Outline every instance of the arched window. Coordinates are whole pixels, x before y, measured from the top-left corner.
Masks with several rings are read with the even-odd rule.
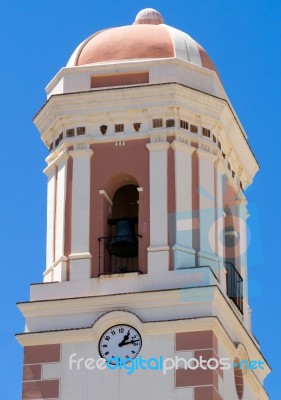
[[[112,219],[121,219],[128,218],[134,221],[134,225],[138,223],[138,200],[139,194],[137,190],[137,185],[129,184],[131,185],[126,185],[119,188],[115,193],[113,197],[112,215]]]
[[[138,261],[138,243],[139,239],[138,230],[138,214],[139,210],[138,201],[139,197],[138,186],[133,184],[129,184],[120,187],[114,194],[112,200],[112,209],[111,218],[107,221],[110,228],[110,236],[104,237],[99,239],[101,248],[103,249],[100,255],[103,259],[101,263],[103,265],[103,269],[102,273],[121,273],[136,272],[139,270]]]
[[[224,209],[225,218],[224,219],[224,247],[225,261],[231,263],[235,266],[236,264],[236,251],[238,238],[238,234],[235,229],[233,216],[230,208],[227,204]]]

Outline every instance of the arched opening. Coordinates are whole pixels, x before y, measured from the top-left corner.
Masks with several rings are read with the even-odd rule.
[[[100,273],[110,274],[119,273],[138,272],[139,268],[138,264],[139,244],[138,226],[139,204],[139,197],[138,186],[134,184],[126,184],[118,188],[112,197],[112,208],[111,217],[107,222],[109,226],[110,236],[102,238],[104,242],[103,245],[103,269]]]
[[[238,239],[238,235],[236,231],[235,232],[234,219],[231,210],[229,206],[225,206],[224,213],[225,213],[224,224],[224,245],[225,261],[229,263],[232,263],[235,267],[236,263],[236,250]]]
[[[138,202],[139,194],[137,190],[137,185],[130,184],[121,187],[116,191],[113,197],[112,215],[112,219],[117,219],[128,218],[133,219],[137,225],[138,213]]]

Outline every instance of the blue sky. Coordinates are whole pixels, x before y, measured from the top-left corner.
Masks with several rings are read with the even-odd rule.
[[[277,256],[280,245],[280,179],[279,175],[280,167],[281,130],[278,118],[280,114],[280,67],[281,63],[280,36],[281,0],[218,0],[130,1],[126,0],[97,2],[86,0],[75,1],[71,0],[0,0],[0,77],[1,155],[0,159],[1,189],[0,203],[1,305],[2,323],[0,329],[0,373],[2,380],[0,387],[0,398],[7,400],[21,399],[21,385],[22,351],[13,334],[24,330],[24,322],[15,305],[16,301],[28,300],[30,282],[41,282],[45,259],[46,178],[42,173],[47,153],[32,122],[32,118],[45,101],[44,88],[60,68],[65,65],[72,52],[81,41],[95,31],[106,27],[130,24],[139,10],[148,7],[156,8],[162,13],[167,23],[187,32],[207,50],[217,67],[229,97],[246,131],[261,168],[252,186],[246,193],[249,202],[251,242],[249,253],[250,301],[253,311],[253,332],[261,343],[262,351],[274,370],[265,383],[271,399],[280,399],[279,345],[281,268]]]

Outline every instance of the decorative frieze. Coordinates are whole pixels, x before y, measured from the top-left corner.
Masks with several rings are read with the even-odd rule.
[[[203,121],[204,126],[202,126],[202,119],[201,115],[195,115],[188,121],[178,113],[178,119],[153,118],[147,113],[145,113],[153,129],[163,129],[165,133],[160,135],[153,135],[150,142],[165,141],[168,134],[167,129],[174,128],[177,130],[186,132],[181,136],[187,139],[176,139],[190,144],[191,137],[195,140],[196,146],[204,151],[219,155],[226,162],[226,167],[230,172],[229,178],[234,180],[233,184],[238,188],[245,186],[245,181],[243,184],[235,178],[238,176],[238,158],[233,149],[224,140],[222,144],[222,128],[216,124],[213,128],[208,127],[210,121],[207,123]],[[112,137],[121,133],[132,141],[132,133],[139,133],[143,135],[147,135],[151,133],[144,128],[148,126],[139,122],[131,122],[130,124],[119,122],[116,124],[111,117],[109,126],[107,121],[102,124],[98,124],[98,131],[101,136],[106,136],[107,142]],[[58,136],[49,145],[49,150],[53,152],[60,146],[62,141],[67,145],[71,144],[71,140],[77,141],[78,137],[86,136],[91,142],[99,137],[90,133],[97,130],[94,127],[90,128],[89,135],[86,135],[86,127],[80,126],[76,128],[68,128],[60,132]],[[115,141],[115,146],[125,146],[125,139]]]

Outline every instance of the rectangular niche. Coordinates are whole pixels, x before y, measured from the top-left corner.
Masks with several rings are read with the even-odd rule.
[[[149,83],[149,73],[147,72],[143,72],[139,73],[117,74],[112,75],[108,75],[92,76],[91,79],[91,88],[113,87],[118,86],[127,86],[132,85]]]

